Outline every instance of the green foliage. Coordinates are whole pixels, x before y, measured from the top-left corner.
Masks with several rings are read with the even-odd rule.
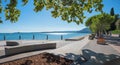
[[[120,30],[115,30],[111,32],[113,33],[111,34],[120,34]]]
[[[24,6],[25,5],[28,3],[28,0],[22,0]]]
[[[0,23],[2,23],[2,20],[0,18]]]
[[[46,8],[46,10],[52,10],[51,13],[54,18],[59,17],[61,17],[61,19],[68,22],[68,23],[73,22],[77,23],[78,24],[82,23],[84,18],[86,17],[84,14],[85,11],[90,13],[94,10],[97,11],[102,12],[102,6],[103,8],[102,0],[34,0],[34,3],[33,3],[35,7],[34,10],[35,12],[39,12],[40,11],[44,8]],[[0,13],[2,13],[2,10],[5,14],[6,20],[10,20],[12,22],[16,22],[18,19],[20,15],[20,10],[17,8],[18,0],[8,0],[4,1],[6,0],[0,0],[1,1],[0,4]],[[11,2],[6,5],[4,7],[1,2],[6,2],[6,1],[10,1]],[[25,5],[28,3],[28,0],[22,0],[24,6]]]
[[[114,21],[114,16],[112,16],[108,14],[103,13],[103,14],[96,15],[89,18],[86,22],[86,26],[90,27],[91,31],[95,33],[98,32],[102,32],[109,29],[110,28],[110,24]]]
[[[0,18],[0,23],[2,23],[1,16]]]
[[[19,16],[20,16],[20,10],[19,10],[16,8],[18,3],[17,4],[17,0],[10,0],[10,3],[5,6],[4,7],[6,8],[2,9],[5,11],[3,11],[5,14],[6,20],[10,20],[12,22],[16,22],[17,21]],[[0,0],[3,1],[4,1],[4,0]],[[0,5],[2,6],[2,4]],[[2,10],[0,11],[2,12]],[[6,2],[7,1],[5,1],[5,2]],[[2,17],[1,16],[1,18],[2,18]],[[3,7],[2,7],[2,8],[3,8]]]

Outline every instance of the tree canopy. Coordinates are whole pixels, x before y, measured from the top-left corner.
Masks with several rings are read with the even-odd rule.
[[[86,26],[90,27],[91,31],[95,33],[99,32],[102,33],[109,29],[110,28],[110,24],[113,22],[115,17],[110,15],[111,14],[102,13],[104,14],[101,14],[95,15],[87,19],[86,24]]]
[[[78,24],[82,23],[84,18],[87,17],[84,14],[84,12],[88,12],[91,13],[93,11],[97,11],[102,12],[103,4],[102,5],[102,0],[34,0],[33,5],[34,3],[34,11],[37,12],[41,11],[44,8],[46,8],[46,10],[50,10],[52,15],[54,18],[59,17],[61,17],[62,20],[69,22],[74,22]],[[16,6],[19,4],[18,0],[0,0],[0,14],[3,13],[4,13],[5,18],[6,20],[10,20],[10,22],[14,22],[18,21],[19,15],[20,17],[21,12],[19,8]],[[29,0],[22,0],[23,4],[24,7],[26,4],[26,7]],[[3,16],[0,16],[0,22],[2,22]],[[4,3],[7,2],[7,4],[6,5],[2,4]]]

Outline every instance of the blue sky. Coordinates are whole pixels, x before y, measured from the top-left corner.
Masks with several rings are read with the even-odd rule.
[[[18,6],[21,11],[21,14],[19,18],[18,22],[14,23],[8,22],[10,21],[5,21],[1,24],[0,25],[0,33],[3,32],[35,32],[50,31],[66,31],[64,30],[71,31],[80,30],[86,27],[84,24],[77,25],[76,23],[68,23],[65,21],[63,21],[59,18],[53,18],[50,12],[51,11],[46,11],[46,9],[44,9],[40,12],[37,13],[33,11],[34,6],[31,4],[33,4],[32,0],[29,0],[29,2],[26,6],[22,7],[20,6],[23,4],[19,4]],[[116,14],[120,14],[120,8],[119,6],[120,0],[103,0],[104,7],[103,10],[104,11],[107,13],[109,13],[111,8],[114,7],[114,9]],[[86,17],[94,16],[92,15],[98,14],[98,12],[94,12],[92,13],[86,13],[84,14],[88,16]],[[0,15],[3,17],[3,14]],[[85,18],[84,22],[86,20]]]

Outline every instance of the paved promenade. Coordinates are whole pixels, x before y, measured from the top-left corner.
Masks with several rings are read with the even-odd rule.
[[[96,40],[88,40],[88,37],[86,37],[82,40],[76,41],[53,41],[57,43],[57,49],[47,50],[41,51],[37,51],[26,53],[20,54],[5,58],[1,59],[0,58],[0,63],[3,62],[12,60],[21,58],[30,56],[42,53],[42,52],[46,52],[53,53],[57,55],[64,56],[67,58],[71,59],[75,61],[72,65],[79,65],[77,64],[84,65],[103,65],[104,62],[109,61],[116,58],[120,58],[120,54],[119,51],[118,51],[114,48],[111,46],[112,45],[108,43],[108,45],[100,45],[95,42],[98,40],[94,39]],[[88,61],[83,63],[82,64],[80,59],[78,59],[82,56],[84,56]]]
[[[63,55],[65,56],[70,53],[73,54],[80,54],[82,52],[80,52],[83,47],[88,44],[89,40],[88,41],[88,37],[86,37],[82,40],[78,41],[70,42],[70,44],[64,46],[54,50],[50,51],[50,53],[55,53],[53,54],[60,55],[58,54]]]

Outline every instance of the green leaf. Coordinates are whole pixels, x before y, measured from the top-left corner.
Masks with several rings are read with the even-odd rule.
[[[0,23],[4,22],[1,20],[1,16],[0,18]]]
[[[28,2],[28,0],[22,0],[23,4],[24,7]]]

